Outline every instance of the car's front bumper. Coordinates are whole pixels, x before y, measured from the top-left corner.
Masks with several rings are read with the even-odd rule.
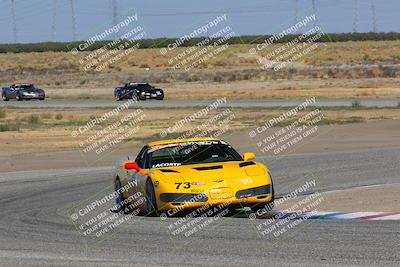
[[[160,211],[167,212],[172,211],[172,213],[177,210],[189,210],[207,206],[211,206],[226,205],[240,207],[251,207],[258,204],[267,204],[273,200],[272,184],[261,186],[254,188],[250,188],[233,192],[228,192],[228,190],[219,194],[213,194],[209,192],[197,194],[167,193],[163,193],[159,195],[158,208]]]
[[[21,98],[26,100],[27,99],[41,99],[45,98],[45,95],[21,95]]]

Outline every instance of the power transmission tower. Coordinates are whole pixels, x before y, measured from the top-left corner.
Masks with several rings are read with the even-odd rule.
[[[358,0],[353,0],[353,32],[358,32]]]
[[[75,41],[77,39],[76,32],[76,22],[75,15],[74,0],[70,0],[71,15],[72,19],[72,28],[73,40]]]
[[[118,16],[118,9],[117,2],[116,0],[112,0],[113,12],[113,24],[115,25],[117,24]]]
[[[58,2],[57,0],[53,0],[53,14],[52,23],[51,36],[51,40],[54,41],[55,41],[55,36],[56,24],[57,10],[57,6]]]
[[[371,0],[371,8],[372,18],[373,28],[373,32],[378,32],[377,26],[376,13],[374,0]]]
[[[312,0],[312,7],[313,13],[316,17],[316,19],[314,21],[314,27],[315,27],[317,26],[318,18],[316,10],[316,4],[315,0]]]
[[[118,22],[118,9],[117,0],[112,0],[112,4],[113,16],[113,25],[111,26],[115,26]],[[114,34],[114,39],[117,39],[118,38],[117,33]]]
[[[17,43],[17,29],[16,20],[14,0],[11,0],[11,11],[12,19],[13,35],[14,43]]]

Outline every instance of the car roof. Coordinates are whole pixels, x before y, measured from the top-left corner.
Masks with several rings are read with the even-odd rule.
[[[202,137],[200,138],[179,139],[173,139],[157,141],[148,143],[148,146],[152,147],[155,146],[172,144],[179,143],[193,142],[210,141],[221,141],[220,139],[207,137]]]
[[[140,83],[132,82],[128,82],[127,85],[150,85],[147,83]]]
[[[25,83],[21,83],[17,84],[13,84],[13,86],[33,86],[33,84]]]

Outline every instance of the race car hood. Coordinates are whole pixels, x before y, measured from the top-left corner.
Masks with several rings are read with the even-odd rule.
[[[205,164],[185,165],[152,169],[153,175],[160,176],[167,180],[192,181],[206,182],[220,180],[239,178],[245,178],[251,176],[256,176],[265,175],[269,170],[262,164],[253,162],[233,161],[231,162],[209,163]]]

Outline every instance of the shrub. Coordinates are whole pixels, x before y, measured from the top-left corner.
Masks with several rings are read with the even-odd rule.
[[[56,120],[61,120],[63,117],[64,116],[60,113],[58,113],[55,117]]]
[[[149,68],[151,67],[147,64],[142,64],[141,63],[140,68]]]
[[[28,118],[28,123],[31,124],[36,124],[40,123],[40,119],[38,115],[30,115]]]
[[[191,75],[189,76],[184,80],[187,82],[193,82],[198,81],[200,80],[198,76],[194,74],[195,75]]]
[[[357,100],[354,100],[352,103],[352,108],[357,108],[362,107],[361,103]]]
[[[7,114],[7,112],[6,108],[1,108],[0,111],[0,118],[6,118]]]
[[[213,77],[214,82],[222,82],[223,80],[221,76],[219,75],[217,75]]]
[[[20,125],[18,124],[1,124],[0,127],[0,132],[13,131],[19,131],[20,127]]]
[[[45,114],[41,114],[41,118],[44,119],[51,119],[52,115],[51,113],[43,113]]]

